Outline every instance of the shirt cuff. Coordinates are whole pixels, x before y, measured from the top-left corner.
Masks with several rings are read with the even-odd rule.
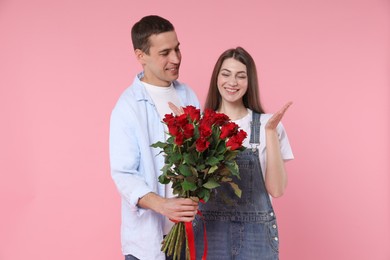
[[[131,198],[130,199],[130,203],[137,213],[138,216],[142,216],[147,209],[142,208],[138,206],[138,203],[139,199],[146,195],[148,193],[153,192],[147,187],[141,187],[133,191]]]

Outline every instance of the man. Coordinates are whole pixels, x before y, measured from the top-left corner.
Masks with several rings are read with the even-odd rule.
[[[169,107],[168,102],[181,106],[191,105],[199,107],[199,102],[193,90],[178,81],[181,58],[178,39],[173,26],[169,21],[159,16],[152,15],[144,17],[133,26],[131,33],[135,56],[142,66],[144,70],[136,76],[131,86],[123,92],[112,111],[110,125],[110,152],[111,174],[122,199],[122,223],[121,230],[122,250],[126,260],[133,259],[149,260],[160,259],[165,259],[165,254],[161,252],[161,243],[164,235],[168,233],[173,222],[168,220],[187,222],[193,220],[198,208],[197,203],[190,199],[178,198],[173,197],[170,185],[163,185],[158,182],[158,177],[164,164],[164,158],[159,149],[152,148],[150,145],[158,141],[164,141],[166,129],[161,121],[165,114],[172,112]]]

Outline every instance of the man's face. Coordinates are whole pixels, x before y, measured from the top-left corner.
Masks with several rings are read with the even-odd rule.
[[[166,87],[170,85],[172,81],[177,79],[179,75],[179,70],[181,59],[181,55],[179,47],[179,44],[176,33],[173,31],[156,34],[149,36],[150,47],[149,54],[143,52],[138,50],[141,53],[137,56],[139,60],[143,66],[144,72],[144,78],[141,80],[149,84]]]

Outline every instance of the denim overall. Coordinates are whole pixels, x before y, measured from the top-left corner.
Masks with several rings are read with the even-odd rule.
[[[237,160],[240,172],[240,180],[235,177],[233,181],[238,184],[243,193],[240,199],[234,193],[233,189],[226,183],[215,189],[210,199],[207,203],[199,205],[203,217],[197,216],[193,223],[195,236],[196,250],[196,258],[201,260],[204,247],[203,237],[204,233],[203,227],[205,222],[208,247],[207,260],[227,260],[231,259],[240,260],[275,260],[279,259],[278,254],[279,249],[278,232],[275,215],[270,199],[269,195],[266,189],[261,169],[259,158],[260,114],[253,112],[250,141],[252,148],[244,150],[238,155]]]

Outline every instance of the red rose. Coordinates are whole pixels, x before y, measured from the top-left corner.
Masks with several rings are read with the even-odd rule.
[[[216,113],[214,116],[214,122],[213,124],[220,126],[221,126],[223,125],[229,121],[229,117],[225,114],[221,113]]]
[[[224,124],[221,128],[221,130],[220,139],[224,139],[230,137],[235,134],[237,133],[238,126],[237,124],[233,122],[231,122]]]
[[[187,115],[185,114],[180,114],[182,115],[176,116],[176,123],[178,127],[183,128],[188,122]]]
[[[166,126],[168,127],[169,134],[173,136],[177,136],[180,132],[180,128],[177,125],[173,124],[171,125]]]
[[[237,133],[237,134],[230,137],[226,144],[226,147],[230,147],[230,150],[235,150],[239,149],[242,145],[243,140],[246,138],[247,134],[245,131],[241,130]]]
[[[202,120],[199,126],[199,130],[200,136],[205,138],[210,136],[212,133],[211,127],[207,122]]]
[[[183,128],[184,138],[187,139],[193,137],[194,131],[194,125],[189,123],[190,124],[185,125]]]
[[[192,106],[187,106],[183,108],[184,113],[188,115],[189,115],[190,119],[191,117],[192,122],[199,121],[200,117],[200,109],[196,109],[196,107]]]
[[[202,137],[200,137],[200,138],[196,140],[196,149],[198,152],[202,152],[206,150],[209,147],[210,143],[211,142],[208,142],[206,138]]]
[[[168,125],[173,124],[175,120],[175,116],[174,116],[171,114],[165,114],[163,121],[164,122]]]
[[[247,134],[244,130],[240,130],[236,135],[237,135],[238,141],[240,141],[242,143],[247,136]]]
[[[226,147],[230,148],[230,150],[235,150],[241,147],[241,143],[237,140],[236,136],[234,136],[230,138],[229,139],[226,144]]]
[[[174,141],[176,145],[181,146],[183,144],[184,140],[184,136],[182,132],[179,132],[177,136],[176,136]]]
[[[209,109],[205,109],[204,113],[203,118],[205,121],[209,121],[213,118],[216,113],[214,110]]]

